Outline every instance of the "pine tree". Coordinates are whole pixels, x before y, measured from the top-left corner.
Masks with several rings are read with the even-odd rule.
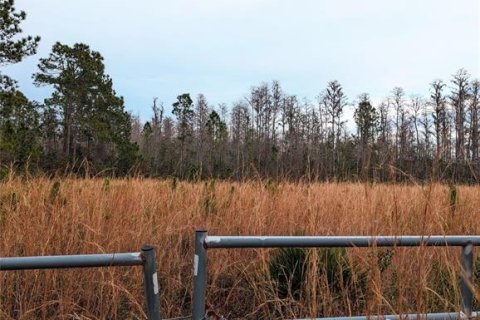
[[[12,162],[20,166],[26,164],[29,159],[34,158],[39,155],[39,138],[40,134],[39,125],[39,115],[37,105],[29,101],[22,92],[20,92],[16,86],[16,81],[4,74],[0,71],[0,163]],[[35,54],[40,38],[29,36],[18,38],[18,35],[22,33],[20,25],[26,18],[26,13],[23,11],[16,11],[13,0],[0,1],[0,66],[17,63],[27,56]]]
[[[128,166],[134,164],[136,147],[130,143],[131,117],[124,109],[123,98],[118,96],[114,90],[112,79],[106,74],[102,56],[99,52],[93,51],[85,44],[76,44],[71,47],[57,42],[53,47],[49,57],[40,59],[38,66],[39,70],[34,76],[35,84],[39,86],[53,86],[54,90],[50,98],[45,100],[46,105],[56,109],[61,120],[63,146],[62,151],[67,165],[74,167],[84,160],[94,163],[94,168],[101,170],[112,166],[121,171],[128,170]],[[118,165],[122,165],[122,170],[118,169]]]
[[[190,157],[188,157],[188,147],[191,143],[193,130],[193,120],[194,116],[193,105],[193,101],[188,93],[184,93],[184,94],[177,96],[177,101],[172,104],[173,108],[172,112],[177,118],[178,132],[177,136],[181,144],[180,149],[180,160],[178,164],[179,166],[178,170],[181,177],[186,177],[187,162],[190,162]]]
[[[371,153],[377,127],[378,118],[378,114],[375,108],[371,104],[368,94],[364,94],[360,96],[360,101],[354,115],[354,119],[357,126],[358,137],[360,148],[361,167],[363,179],[367,179],[371,160]]]
[[[36,104],[31,102],[19,91],[0,91],[0,163],[12,163],[19,167],[26,165],[28,161],[36,161],[40,153],[40,138],[39,115]]]

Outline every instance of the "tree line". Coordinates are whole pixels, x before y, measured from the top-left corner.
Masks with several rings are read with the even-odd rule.
[[[471,78],[465,69],[460,69],[452,77],[448,83],[441,80],[432,80],[428,97],[414,96],[408,97],[402,88],[396,86],[385,99],[374,105],[367,93],[362,94],[350,103],[339,81],[330,81],[313,102],[284,92],[278,81],[253,86],[246,97],[233,104],[230,111],[223,103],[216,108],[208,104],[206,97],[200,93],[194,102],[188,93],[179,95],[173,106],[173,118],[164,116],[164,106],[154,98],[152,109],[152,119],[143,123],[135,116],[132,121],[132,139],[139,146],[142,157],[141,171],[151,176],[175,176],[183,178],[206,178],[210,177],[242,179],[255,177],[281,179],[389,181],[424,180],[434,179],[448,181],[477,182],[479,170],[479,117],[480,81]],[[354,107],[354,128],[348,127],[345,110]]]
[[[386,181],[431,180],[477,182],[480,174],[479,145],[479,80],[471,78],[466,70],[460,69],[449,79],[432,81],[425,96],[408,96],[401,87],[394,87],[382,101],[373,101],[366,92],[352,100],[348,99],[339,81],[330,81],[314,100],[303,99],[284,91],[278,80],[253,86],[245,97],[232,104],[211,105],[203,94],[193,97],[187,93],[180,94],[171,105],[171,115],[166,115],[164,103],[153,98],[151,118],[145,122],[125,111],[123,98],[114,91],[112,79],[105,73],[104,60],[100,53],[81,43],[70,45],[55,43],[48,57],[41,58],[32,76],[34,85],[51,87],[52,94],[42,102],[30,101],[19,89],[15,81],[0,71],[0,159],[3,173],[11,168],[54,174],[139,175],[188,179],[222,178],[239,180],[254,178],[335,181]],[[35,54],[40,38],[28,36],[22,38],[20,24],[26,17],[25,12],[15,10],[13,0],[3,0],[0,6],[0,66],[20,62],[25,57]],[[353,125],[348,125],[347,108],[354,108]]]

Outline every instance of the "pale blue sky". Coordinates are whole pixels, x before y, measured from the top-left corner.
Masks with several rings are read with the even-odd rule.
[[[84,42],[104,56],[108,74],[112,76],[116,91],[125,98],[126,108],[144,119],[149,117],[152,98],[157,96],[169,109],[177,94],[188,92],[195,96],[202,92],[213,105],[222,102],[230,103],[244,97],[252,86],[264,81],[279,80],[287,92],[313,100],[330,80],[339,80],[352,102],[359,93],[368,92],[376,101],[388,95],[394,86],[402,86],[408,94],[427,94],[429,82],[436,78],[448,79],[460,67],[466,68],[474,78],[480,76],[480,8],[478,0],[447,1],[443,0],[325,0],[321,1],[239,0],[174,0],[168,1],[132,0],[16,0],[16,8],[27,11],[27,19],[23,25],[25,33],[42,36],[38,54],[17,65],[6,67],[6,73],[18,80],[21,88],[30,98],[41,100],[48,95],[49,90],[33,87],[31,78],[39,58],[47,56],[55,40],[68,44]]]

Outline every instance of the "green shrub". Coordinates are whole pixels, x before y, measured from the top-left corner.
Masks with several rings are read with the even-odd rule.
[[[269,263],[269,269],[270,277],[276,284],[278,298],[284,299],[288,297],[292,297],[297,300],[300,299],[303,285],[305,279],[305,275],[307,259],[307,252],[305,249],[295,248],[282,248],[275,252]]]
[[[55,181],[52,186],[49,193],[49,199],[51,203],[55,201],[57,198],[60,192],[60,183],[59,181]]]
[[[349,312],[346,306],[347,302],[357,310],[361,309],[365,306],[368,287],[368,274],[362,270],[354,270],[349,260],[345,248],[339,248],[317,249],[317,265],[316,270],[317,274],[308,274],[309,259],[311,259],[308,249],[290,248],[284,248],[274,252],[269,262],[269,268],[270,278],[274,283],[276,290],[277,297],[281,299],[289,298],[299,302],[303,301],[306,295],[307,281],[312,278],[318,279],[317,288],[317,292],[322,293],[328,292],[328,297],[320,297],[320,301],[324,301],[320,304],[319,313],[323,316],[330,312],[332,305],[336,308],[345,308],[343,312]],[[326,291],[322,287],[326,283],[330,289]]]
[[[455,185],[454,184],[450,184],[449,189],[449,198],[450,208],[452,212],[454,212],[456,208],[458,199],[457,189]]]
[[[203,199],[202,207],[204,212],[205,217],[207,217],[211,214],[216,214],[217,210],[217,204],[215,190],[215,180],[211,180],[204,183],[203,195],[202,199]]]

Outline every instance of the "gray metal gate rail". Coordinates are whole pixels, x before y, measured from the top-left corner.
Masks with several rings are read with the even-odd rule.
[[[73,255],[43,256],[18,257],[0,258],[0,271],[5,270],[47,269],[68,268],[101,267],[124,266],[143,266],[144,282],[147,310],[147,315],[149,320],[161,320],[160,309],[159,289],[158,282],[155,259],[155,250],[153,246],[145,245],[141,248],[141,252],[125,253],[97,254]]]
[[[296,247],[310,248],[355,247],[388,247],[453,246],[462,247],[461,256],[461,278],[460,282],[461,298],[461,312],[443,313],[431,313],[418,316],[418,319],[454,319],[466,317],[478,317],[480,313],[472,311],[474,293],[473,288],[473,246],[480,246],[480,236],[347,236],[209,236],[206,230],[197,230],[195,236],[194,274],[193,295],[193,320],[200,320],[205,318],[205,302],[207,283],[207,249],[226,248],[273,248]],[[322,319],[352,319],[356,320],[365,319],[399,319],[399,316],[394,316],[369,317],[365,316],[355,317],[327,318]],[[403,315],[401,319],[413,319],[417,318],[416,314]]]

